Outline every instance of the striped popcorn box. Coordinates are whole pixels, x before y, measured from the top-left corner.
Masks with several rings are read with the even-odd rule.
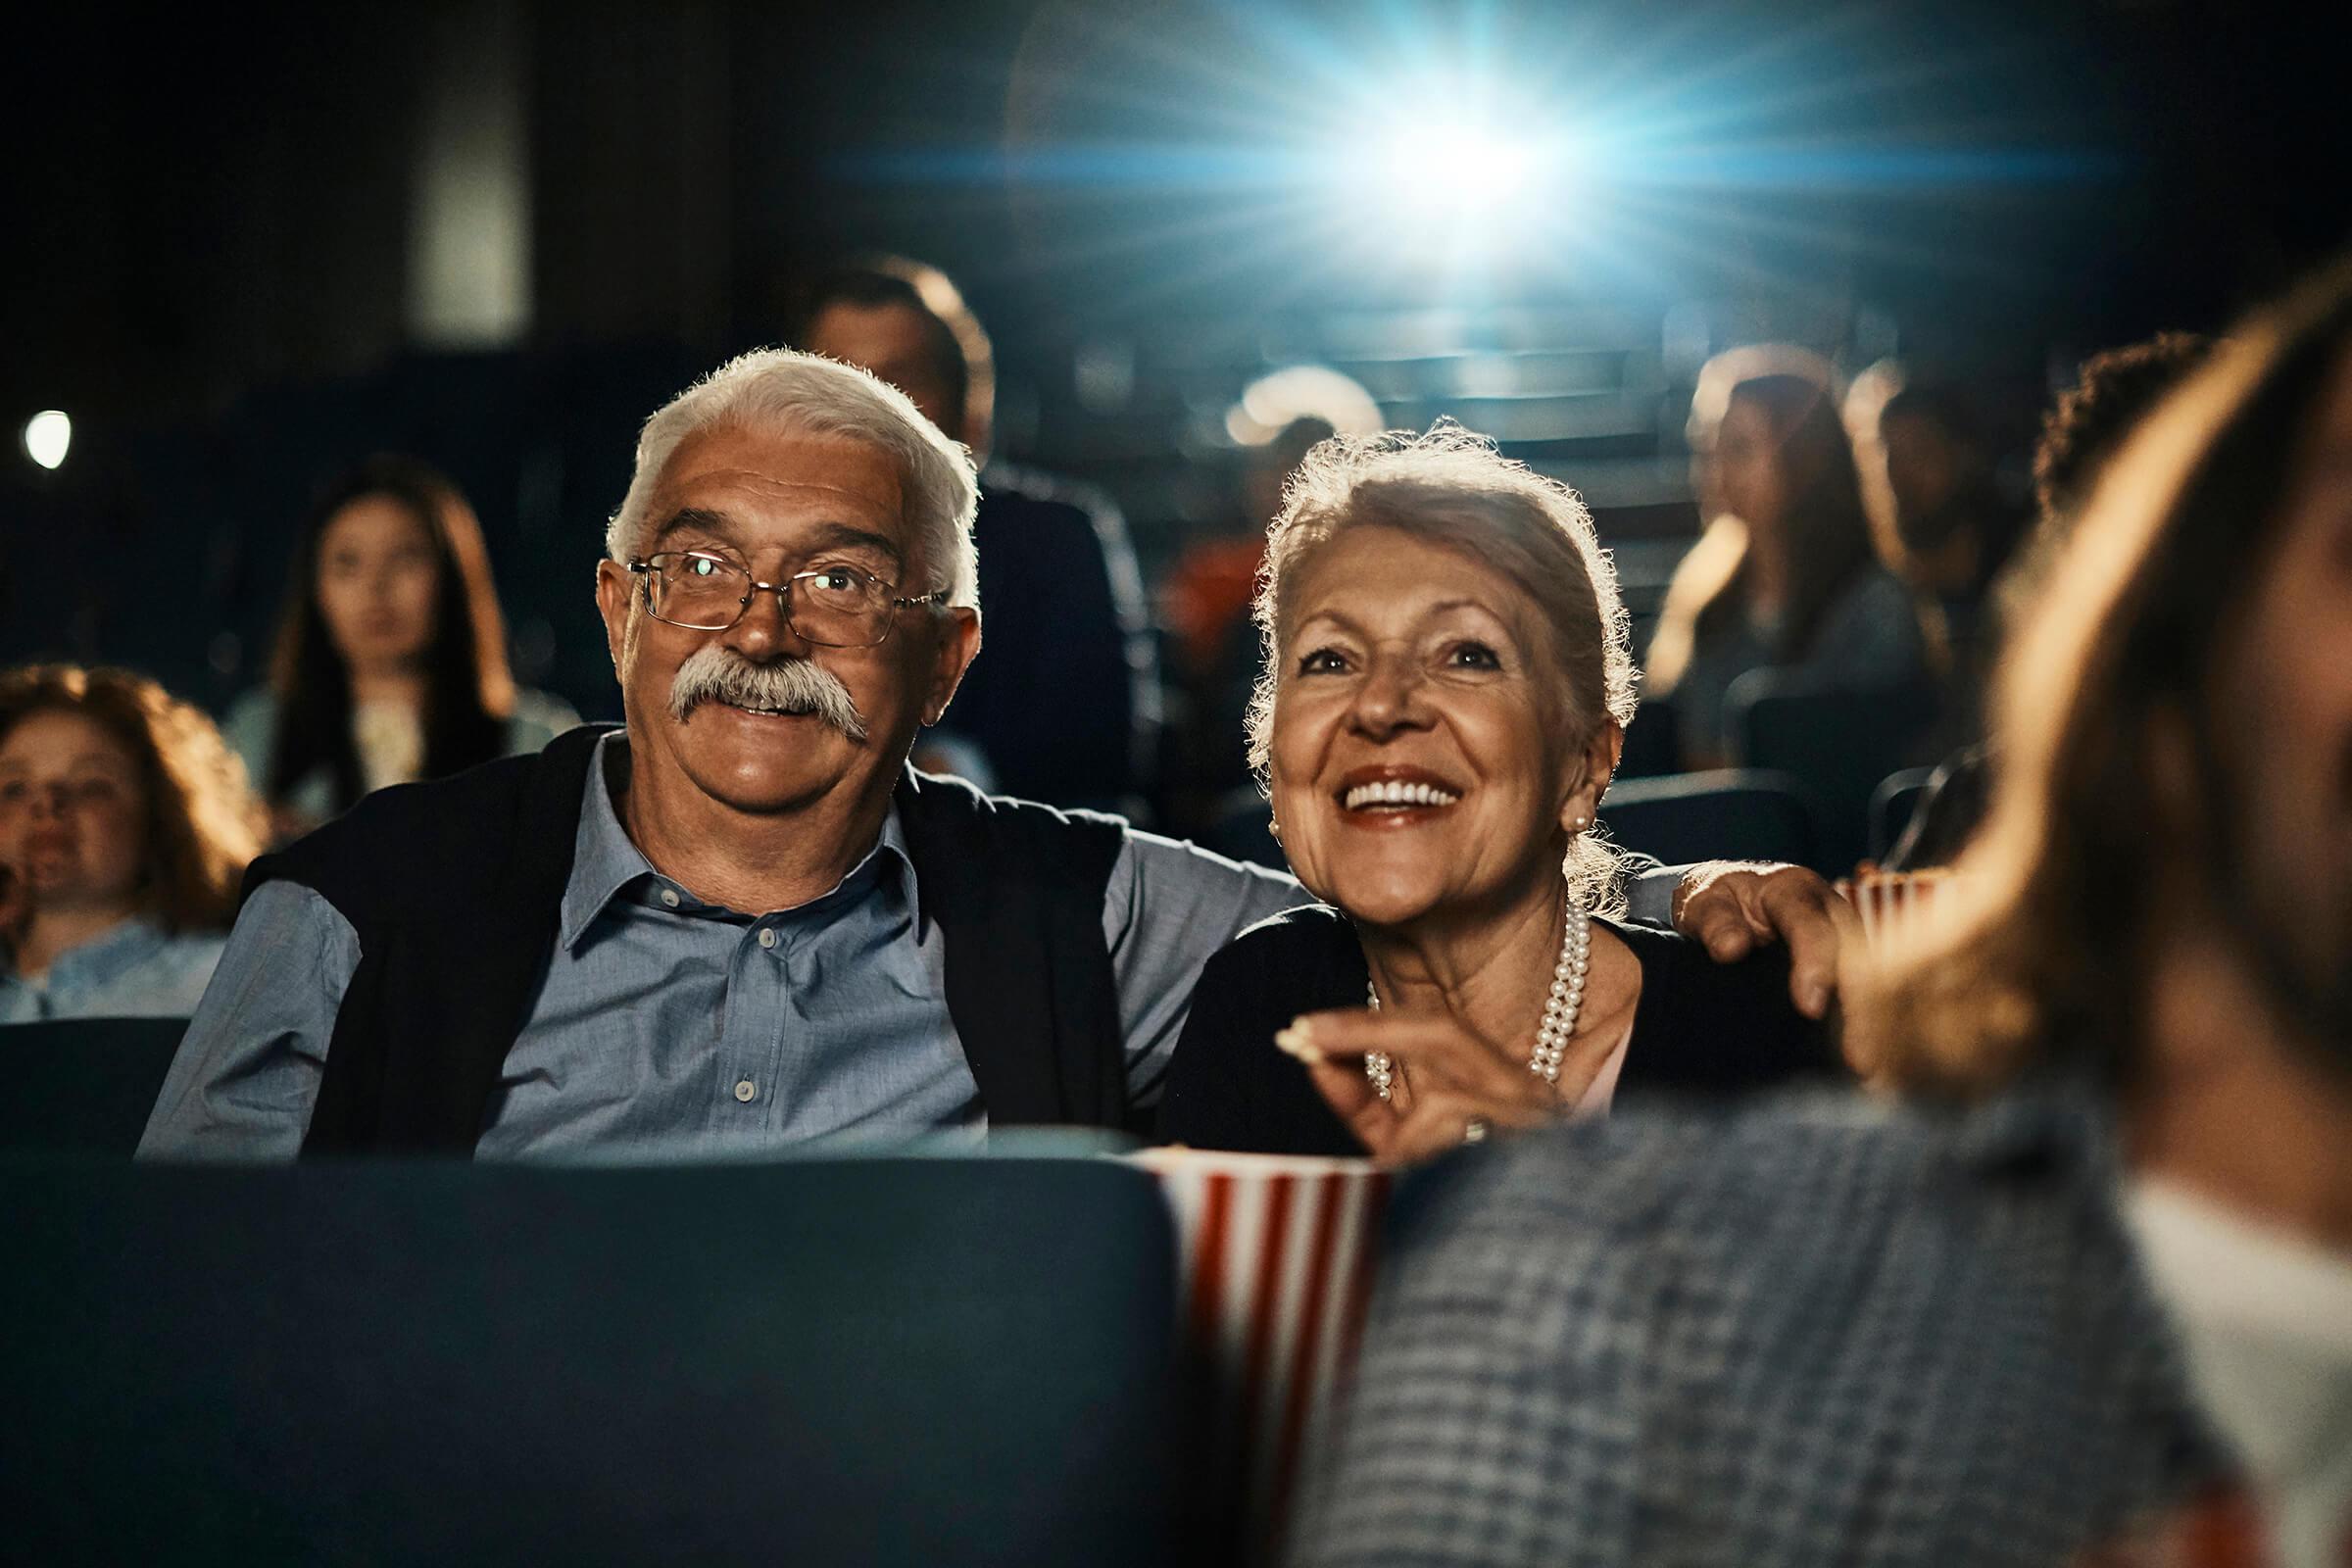
[[[1239,1535],[1230,1544],[1242,1560],[1270,1559],[1306,1457],[1322,1442],[1353,1363],[1372,1286],[1378,1235],[1392,1178],[1367,1160],[1257,1155],[1159,1148],[1130,1157],[1157,1174],[1175,1213],[1180,1250],[1181,1312],[1200,1372],[1190,1469],[1213,1513]]]
[[[1833,884],[1834,890],[1851,904],[1859,916],[1867,945],[1876,952],[1899,931],[1920,928],[1950,905],[1948,885],[1953,874],[1940,869],[1907,873],[1870,872],[1858,878],[1842,878]]]

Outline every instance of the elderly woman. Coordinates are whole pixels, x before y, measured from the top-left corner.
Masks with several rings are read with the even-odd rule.
[[[208,717],[144,677],[122,670],[34,665],[0,677],[0,1024],[90,1016],[185,1016],[192,1013],[220,957],[239,880],[261,844],[261,812],[238,764]]]
[[[1648,1088],[1733,1090],[1840,1068],[1835,1047],[1791,1006],[1780,949],[1720,966],[1688,938],[1616,921],[1616,860],[1593,827],[1635,704],[1625,611],[1579,499],[1454,426],[1421,435],[1323,442],[1306,458],[1272,527],[1257,606],[1267,663],[1250,716],[1251,759],[1268,784],[1280,838],[1301,883],[1323,901],[1247,931],[1206,965],[1171,1071],[1159,1131],[1170,1141],[1232,1150],[1415,1157],[1502,1127],[1605,1109],[1617,1093]]]

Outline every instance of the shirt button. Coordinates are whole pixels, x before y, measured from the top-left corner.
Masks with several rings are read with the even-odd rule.
[[[677,892],[671,889],[664,888],[661,893],[661,901],[666,907],[674,909],[680,906],[681,900]]]
[[[758,941],[763,949],[773,949],[777,943],[777,934],[773,928],[762,928],[759,933]]]
[[[735,1098],[742,1102],[748,1102],[754,1100],[757,1094],[756,1084],[748,1078],[739,1081],[734,1087]]]

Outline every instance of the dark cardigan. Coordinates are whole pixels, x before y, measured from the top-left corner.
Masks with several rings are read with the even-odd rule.
[[[469,1153],[478,1138],[506,1055],[531,1013],[553,949],[588,775],[605,728],[580,727],[532,756],[494,761],[451,778],[377,791],[344,817],[249,868],[244,895],[276,878],[315,889],[353,926],[363,955],[340,1006],[304,1153],[390,1151]],[[928,914],[943,931],[946,1003],[993,1126],[1043,1122],[1131,1128],[1115,981],[1101,923],[1104,889],[1127,834],[1120,820],[985,796],[964,782],[906,771],[893,795]]]
[[[1272,1044],[1273,1034],[1301,1012],[1364,1006],[1369,970],[1352,927],[1337,909],[1319,904],[1284,912],[1246,930],[1206,964],[1169,1072],[1157,1129],[1161,1140],[1203,1148],[1271,1153],[1362,1155],[1365,1149],[1323,1101],[1305,1070]],[[1698,944],[1676,934],[1611,920],[1594,921],[1631,947],[1643,973],[1631,1043],[1618,1083],[1619,1100],[1662,1090],[1719,1095],[1751,1092],[1796,1078],[1842,1076],[1846,1070],[1828,1030],[1797,1013],[1788,996],[1787,951],[1771,947],[1736,963],[1716,964]]]

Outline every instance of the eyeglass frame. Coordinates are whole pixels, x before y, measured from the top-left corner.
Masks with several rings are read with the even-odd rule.
[[[886,592],[886,611],[922,607],[946,600],[950,590],[943,589],[915,597],[897,596],[898,583],[888,583],[858,566],[841,564],[813,567],[790,575],[780,583],[759,580],[750,567],[709,550],[658,551],[626,562],[626,570],[641,578],[647,614],[664,624],[697,631],[727,631],[738,625],[761,591],[776,593],[785,623],[802,641],[817,647],[850,648],[878,647],[887,641],[896,625],[895,613],[883,617],[880,635],[868,643],[828,643],[808,636],[794,621],[792,586],[805,578],[832,571],[854,570]],[[750,585],[729,621],[720,626],[705,626],[672,620],[660,614],[652,603],[657,557],[705,558],[750,578]]]

